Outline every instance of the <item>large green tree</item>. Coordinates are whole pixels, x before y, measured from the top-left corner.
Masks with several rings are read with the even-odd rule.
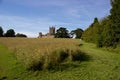
[[[69,33],[69,32],[66,28],[62,27],[61,27],[56,31],[55,38],[70,38]]]
[[[83,31],[82,29],[78,28],[76,30],[72,30],[71,33],[71,35],[75,35],[76,37],[74,38],[81,38]]]
[[[89,26],[89,28],[85,30],[82,36],[82,38],[86,41],[92,42],[96,42],[98,47],[107,46],[105,47],[113,46],[111,47],[116,48],[119,43],[120,43],[120,0],[111,0],[111,5],[112,7],[110,11],[111,14],[103,19],[102,19],[99,23],[97,19],[94,19],[94,23],[91,24],[91,26]]]
[[[105,46],[113,46],[115,48],[118,44],[120,41],[120,0],[111,0],[111,4],[112,8],[110,11],[111,15],[109,15],[109,20],[107,20],[106,24],[108,25],[106,26],[105,27],[102,34],[103,38],[103,43],[102,41],[104,47]]]
[[[4,32],[1,26],[0,27],[0,37],[3,37],[3,34]]]
[[[16,37],[27,37],[27,35],[19,33],[18,34],[17,32]]]
[[[111,29],[111,33],[112,31],[111,37],[113,41],[112,40],[113,45],[116,45],[119,41],[120,43],[120,0],[111,0],[112,9],[110,10],[111,16],[110,14],[111,23],[112,23],[110,27]]]
[[[109,16],[104,18],[99,22],[100,23],[98,28],[97,26],[98,30],[97,28],[98,31],[96,32],[98,32],[97,37],[98,35],[97,40],[96,42],[98,47],[108,46],[106,45],[110,44],[108,42],[110,32],[108,30],[109,25],[110,27],[111,22],[109,18]]]
[[[82,35],[82,39],[88,42],[96,43],[99,32],[99,28],[100,26],[99,22],[97,18],[94,18],[94,20],[92,24],[84,31]]]
[[[8,29],[10,30],[7,30],[6,34],[5,32],[5,37],[15,37],[15,31],[13,29]]]

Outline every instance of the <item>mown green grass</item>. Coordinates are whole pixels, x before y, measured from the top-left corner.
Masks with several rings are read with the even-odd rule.
[[[81,62],[77,61],[73,63],[72,62],[67,65],[64,65],[63,63],[63,70],[53,71],[55,70],[45,71],[30,71],[26,70],[22,64],[17,60],[15,58],[8,50],[5,46],[0,44],[0,79],[12,80],[16,79],[14,80],[120,80],[120,75],[119,77],[120,71],[120,54],[116,52],[112,52],[105,50],[97,48],[96,47],[94,44],[88,43],[83,42],[78,40],[82,45],[79,45],[80,50],[88,54],[90,58],[90,59],[86,61]],[[65,64],[67,64],[66,62]]]
[[[13,56],[13,54],[9,51],[8,51],[7,47],[3,46],[5,45],[0,44],[0,80],[4,79],[3,80],[5,79],[8,80],[16,79],[21,76],[22,72],[25,70],[24,66],[17,61]]]

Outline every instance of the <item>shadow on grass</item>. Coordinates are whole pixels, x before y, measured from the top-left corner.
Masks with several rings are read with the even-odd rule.
[[[42,71],[46,70],[51,71],[63,71],[70,68],[74,68],[79,67],[81,62],[86,61],[92,60],[91,59],[91,57],[85,53],[80,51],[81,50],[78,50],[76,51],[71,54],[70,53],[68,57],[68,54],[66,58],[66,55],[61,54],[64,55],[62,56],[60,55],[58,58],[58,59],[54,59],[52,55],[52,57],[50,57],[50,61],[49,62],[45,62],[44,60],[44,62],[40,62],[31,66],[29,69],[29,70],[36,71]],[[63,59],[64,57],[64,59],[61,60],[62,57]],[[64,54],[66,54],[65,52]],[[59,62],[59,58],[60,60]],[[47,67],[46,65],[47,63]],[[60,58],[59,57],[61,57],[61,58]]]
[[[7,78],[7,76],[2,76],[4,77],[0,78],[0,80],[6,80]]]
[[[76,45],[80,47],[83,46],[82,42],[81,44]]]
[[[85,61],[89,61],[90,60],[90,56],[85,53],[86,52],[76,51],[76,53],[70,55],[72,55],[72,61],[82,61],[80,62]]]

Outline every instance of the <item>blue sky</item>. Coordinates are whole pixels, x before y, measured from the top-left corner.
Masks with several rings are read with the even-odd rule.
[[[110,14],[109,11],[111,9],[110,0],[0,0],[0,24],[6,33],[6,30],[11,29],[11,28],[15,30],[16,33],[23,33],[30,37],[37,37],[39,32],[43,32],[44,34],[48,32],[50,26],[54,26],[58,29],[60,27],[66,27],[69,31],[74,29],[79,28],[86,29],[93,21],[95,17],[98,17],[100,19]]]

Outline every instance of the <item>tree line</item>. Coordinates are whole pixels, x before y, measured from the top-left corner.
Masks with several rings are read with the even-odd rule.
[[[81,28],[76,28],[78,29],[73,30],[70,32],[65,28],[64,27],[60,27],[60,28],[56,30],[55,37],[56,38],[73,38],[75,36],[76,39],[80,39],[82,35],[83,31]]]
[[[80,39],[82,35],[83,31],[81,28],[76,28],[78,29],[73,30],[70,32],[64,27],[59,27],[61,28],[57,29],[55,35],[54,33],[56,39],[57,38],[73,38],[73,37],[77,39]],[[7,30],[5,34],[1,26],[0,27],[0,37],[28,37],[24,34],[18,33],[15,35],[15,31],[12,29]]]
[[[98,18],[95,18],[92,24],[84,31],[82,35],[82,39],[88,42],[96,43],[98,47],[111,47],[116,48],[117,46],[120,42],[120,0],[111,0],[110,3],[111,1],[111,5],[112,7],[110,11],[110,15],[109,15],[101,20],[98,20]]]
[[[7,30],[5,34],[1,26],[0,27],[0,37],[28,37],[24,34],[19,33],[15,34],[15,31],[12,29]]]

